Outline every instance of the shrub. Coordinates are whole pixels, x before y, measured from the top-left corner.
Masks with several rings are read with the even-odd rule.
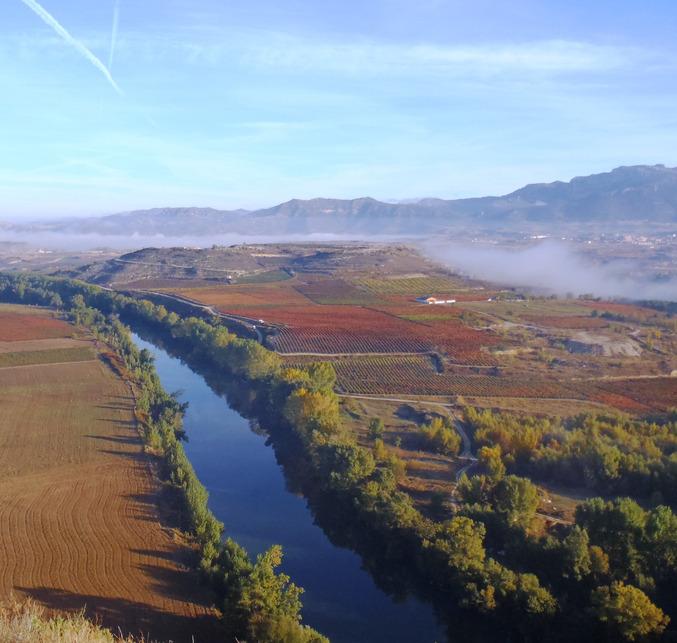
[[[458,455],[461,445],[461,437],[448,419],[444,418],[436,417],[420,429],[420,434],[425,449],[446,455]]]

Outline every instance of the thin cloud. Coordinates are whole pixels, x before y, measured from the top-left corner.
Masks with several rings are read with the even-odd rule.
[[[265,66],[302,68],[322,68],[337,71],[364,71],[400,73],[411,68],[419,73],[423,71],[478,73],[528,72],[547,73],[592,72],[608,71],[624,67],[635,62],[641,53],[631,49],[573,41],[558,40],[504,44],[466,45],[404,45],[369,43],[334,44],[303,42],[290,38],[281,37],[260,47],[250,48],[246,53],[252,62]]]
[[[74,48],[86,59],[99,70],[118,94],[123,95],[122,91],[113,78],[108,69],[98,57],[89,50],[86,46],[76,39],[45,9],[35,0],[21,0],[27,6],[60,36],[63,40]]]
[[[119,23],[120,4],[119,0],[115,0],[114,5],[110,47],[108,63],[108,70],[112,70],[117,42]]]
[[[666,53],[638,47],[611,45],[585,41],[554,39],[517,42],[489,42],[478,44],[399,43],[367,40],[337,41],[302,38],[284,33],[262,30],[222,30],[214,28],[205,31],[153,34],[127,32],[124,38],[116,37],[116,48],[135,60],[159,61],[178,56],[183,64],[221,66],[225,63],[286,70],[296,73],[319,71],[354,75],[373,74],[395,76],[414,74],[418,77],[428,74],[464,77],[505,74],[536,74],[554,76],[560,74],[606,73],[632,69],[655,70],[665,66]]]

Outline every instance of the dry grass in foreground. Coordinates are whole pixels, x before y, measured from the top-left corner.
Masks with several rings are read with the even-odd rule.
[[[21,603],[14,602],[0,608],[0,643],[135,643],[142,643],[143,639],[116,636],[85,618],[83,614],[76,614],[47,618],[44,608],[30,601]]]

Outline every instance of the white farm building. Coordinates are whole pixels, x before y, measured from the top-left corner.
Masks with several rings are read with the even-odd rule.
[[[416,301],[420,303],[431,305],[448,304],[452,304],[456,303],[456,299],[443,299],[437,298],[433,296],[422,296],[416,298]]]

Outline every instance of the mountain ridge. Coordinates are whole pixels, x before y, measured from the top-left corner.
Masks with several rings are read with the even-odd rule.
[[[450,200],[432,197],[410,202],[383,202],[368,196],[351,199],[319,197],[308,199],[292,199],[268,208],[223,210],[207,207],[171,207],[136,210],[95,217],[54,221],[38,225],[37,229],[53,232],[115,234],[190,234],[198,236],[217,233],[239,232],[256,233],[259,226],[266,226],[262,234],[341,232],[348,226],[351,231],[363,233],[405,234],[415,232],[430,232],[462,222],[481,226],[496,227],[532,224],[597,223],[625,221],[671,223],[677,222],[677,169],[659,165],[621,166],[605,173],[574,177],[570,180],[528,184],[506,195],[477,197]]]

